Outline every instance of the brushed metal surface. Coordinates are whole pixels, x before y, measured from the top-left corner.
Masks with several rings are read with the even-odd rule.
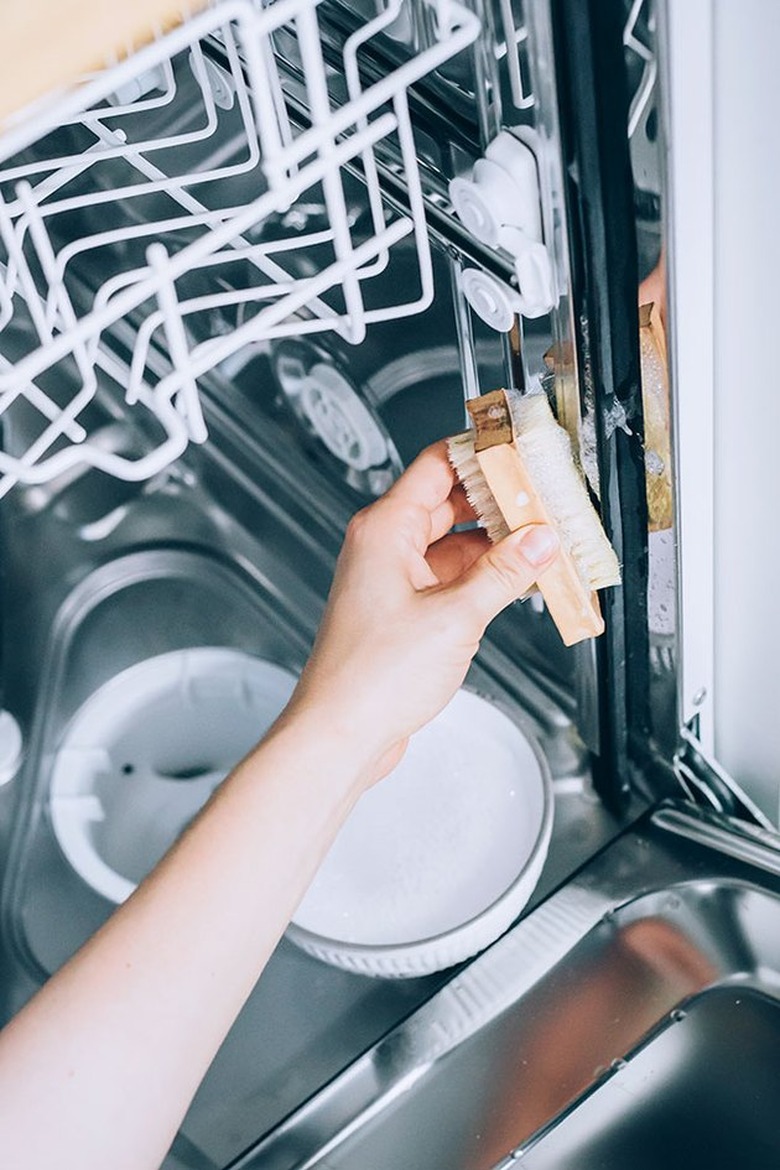
[[[582,1166],[615,1168],[626,1165],[727,1166],[742,1149],[741,1165],[776,1165],[780,1144],[776,1127],[780,1014],[780,882],[777,876],[699,843],[692,813],[688,832],[669,833],[648,817],[618,840],[305,1107],[233,1165],[231,1170],[355,1170],[359,1167],[473,1170]]]

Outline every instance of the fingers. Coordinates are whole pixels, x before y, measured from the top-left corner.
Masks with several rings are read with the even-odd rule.
[[[431,515],[431,528],[429,540],[431,544],[441,539],[454,525],[472,522],[476,519],[475,513],[466,496],[465,490],[459,484],[454,486],[449,497],[435,509]]]
[[[423,507],[432,513],[447,500],[456,482],[456,477],[447,457],[447,447],[446,440],[441,440],[421,452],[388,491],[388,497],[401,501],[414,503]]]
[[[446,439],[424,449],[378,503],[382,505],[383,501],[395,506],[405,505],[414,512],[416,533],[415,542],[423,554],[427,546],[440,540],[455,525],[472,522],[477,518],[448,460]]]
[[[477,559],[490,549],[490,541],[484,529],[473,530],[447,535],[429,547],[426,559],[438,582],[442,585],[448,585],[468,571]]]
[[[665,257],[663,253],[653,271],[639,284],[639,306],[649,303],[656,303],[663,324],[666,324],[666,294]]]
[[[524,595],[535,582],[541,571],[553,561],[559,549],[557,536],[552,528],[542,525],[535,525],[514,532],[484,553],[451,589],[459,602],[468,602],[484,627],[506,606]]]

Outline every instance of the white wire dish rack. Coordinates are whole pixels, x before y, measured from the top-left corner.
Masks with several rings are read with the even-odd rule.
[[[198,400],[197,379],[250,342],[331,330],[358,344],[370,323],[417,313],[433,296],[431,260],[407,96],[409,87],[466,47],[480,31],[475,15],[452,0],[415,0],[432,32],[425,43],[379,81],[366,81],[361,59],[373,40],[409,19],[410,0],[392,0],[343,41],[339,65],[324,60],[317,0],[280,0],[265,7],[250,0],[218,0],[182,25],[11,128],[0,142],[0,414],[27,438],[20,448],[0,452],[0,495],[16,483],[43,483],[83,463],[125,480],[145,480],[207,434]],[[91,440],[89,409],[99,387],[112,386],[125,407],[145,409],[158,433],[152,449],[132,458]],[[402,241],[413,244],[418,279],[412,294],[391,303],[368,294]],[[295,45],[309,123],[296,124],[287,111],[276,44],[281,37]],[[379,143],[393,145],[409,208],[400,213],[383,193],[376,156]],[[188,324],[198,315],[231,307],[238,324],[222,334],[195,338]],[[349,168],[361,175],[368,214],[356,225],[345,192]],[[300,199],[315,190],[325,213],[313,231],[294,213]],[[121,321],[133,321],[126,362],[105,341]],[[225,120],[232,120],[231,139],[241,150],[221,151]],[[165,136],[148,136],[155,119],[166,122]],[[86,264],[92,277],[86,301],[80,275]],[[342,97],[333,98],[333,76],[337,76]],[[241,266],[242,279],[223,279]],[[219,46],[218,63],[205,46]],[[186,112],[176,109],[186,91]]]

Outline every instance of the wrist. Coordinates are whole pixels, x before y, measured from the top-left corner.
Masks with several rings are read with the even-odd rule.
[[[371,749],[364,737],[358,734],[350,715],[331,709],[327,703],[295,696],[263,740],[263,751],[278,751],[287,759],[293,754],[304,770],[314,776],[336,796],[353,803],[372,780],[379,752]]]

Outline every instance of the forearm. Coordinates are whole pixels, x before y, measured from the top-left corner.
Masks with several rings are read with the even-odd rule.
[[[316,645],[288,710],[261,748],[239,766],[170,854],[96,936],[46,986],[0,1035],[0,1161],[15,1170],[157,1170],[206,1070],[359,793],[398,762],[408,738],[444,707],[462,681],[488,622],[509,602],[523,595],[555,553],[555,535],[541,526],[514,534],[490,549],[484,533],[448,532],[473,515],[440,443],[423,453],[382,499],[351,522]]]
[[[50,1164],[81,1170],[156,1170],[206,1069],[276,945],[288,921],[360,790],[359,764],[349,743],[307,717],[286,721],[236,769],[188,832],[133,896],[27,1006],[0,1037],[0,1143],[5,1163],[19,1170]]]

